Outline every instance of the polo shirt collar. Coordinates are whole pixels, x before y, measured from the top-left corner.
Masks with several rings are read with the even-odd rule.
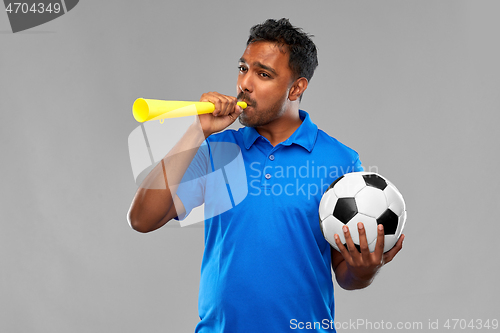
[[[281,145],[289,146],[292,144],[296,144],[301,146],[310,152],[311,152],[315,144],[318,130],[318,128],[310,119],[308,113],[302,110],[299,110],[299,116],[302,121],[302,123],[292,135],[286,140]],[[244,127],[242,130],[244,144],[246,149],[250,149],[250,148],[254,143],[261,135],[257,132],[255,128],[249,127]]]

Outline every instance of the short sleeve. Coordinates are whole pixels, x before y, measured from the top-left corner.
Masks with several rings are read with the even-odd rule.
[[[362,165],[358,154],[356,161],[354,163],[354,171],[356,172],[360,172],[364,171],[364,167]]]
[[[199,148],[192,161],[186,171],[177,189],[176,195],[178,196],[185,208],[185,213],[179,216],[175,217],[175,219],[181,221],[185,219],[193,209],[203,204],[205,200],[205,191],[207,175],[210,171],[210,157],[207,142],[205,141]]]

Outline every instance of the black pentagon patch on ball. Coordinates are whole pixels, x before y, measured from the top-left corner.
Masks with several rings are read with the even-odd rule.
[[[382,224],[384,227],[384,234],[386,235],[390,235],[395,234],[398,226],[398,217],[392,210],[388,209],[377,219],[377,224]]]
[[[366,175],[363,175],[364,180],[368,187],[369,186],[374,187],[380,189],[380,190],[384,190],[387,186],[387,184],[385,180],[379,176],[374,174],[370,174]]]
[[[343,223],[346,224],[356,215],[358,211],[356,203],[354,198],[340,198],[337,202],[334,209],[333,214],[333,216]]]

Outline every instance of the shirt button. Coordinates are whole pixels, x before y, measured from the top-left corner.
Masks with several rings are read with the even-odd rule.
[[[272,162],[275,158],[274,155],[270,155],[269,158]]]
[[[271,177],[271,175],[270,174],[266,174],[265,177],[266,179],[270,179]]]

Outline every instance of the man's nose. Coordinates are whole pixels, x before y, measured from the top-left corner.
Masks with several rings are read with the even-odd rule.
[[[250,76],[252,76],[248,73],[244,74],[246,75],[240,76],[240,78],[238,80],[238,86],[240,90],[240,91],[247,92],[252,92],[253,90],[253,83]]]

